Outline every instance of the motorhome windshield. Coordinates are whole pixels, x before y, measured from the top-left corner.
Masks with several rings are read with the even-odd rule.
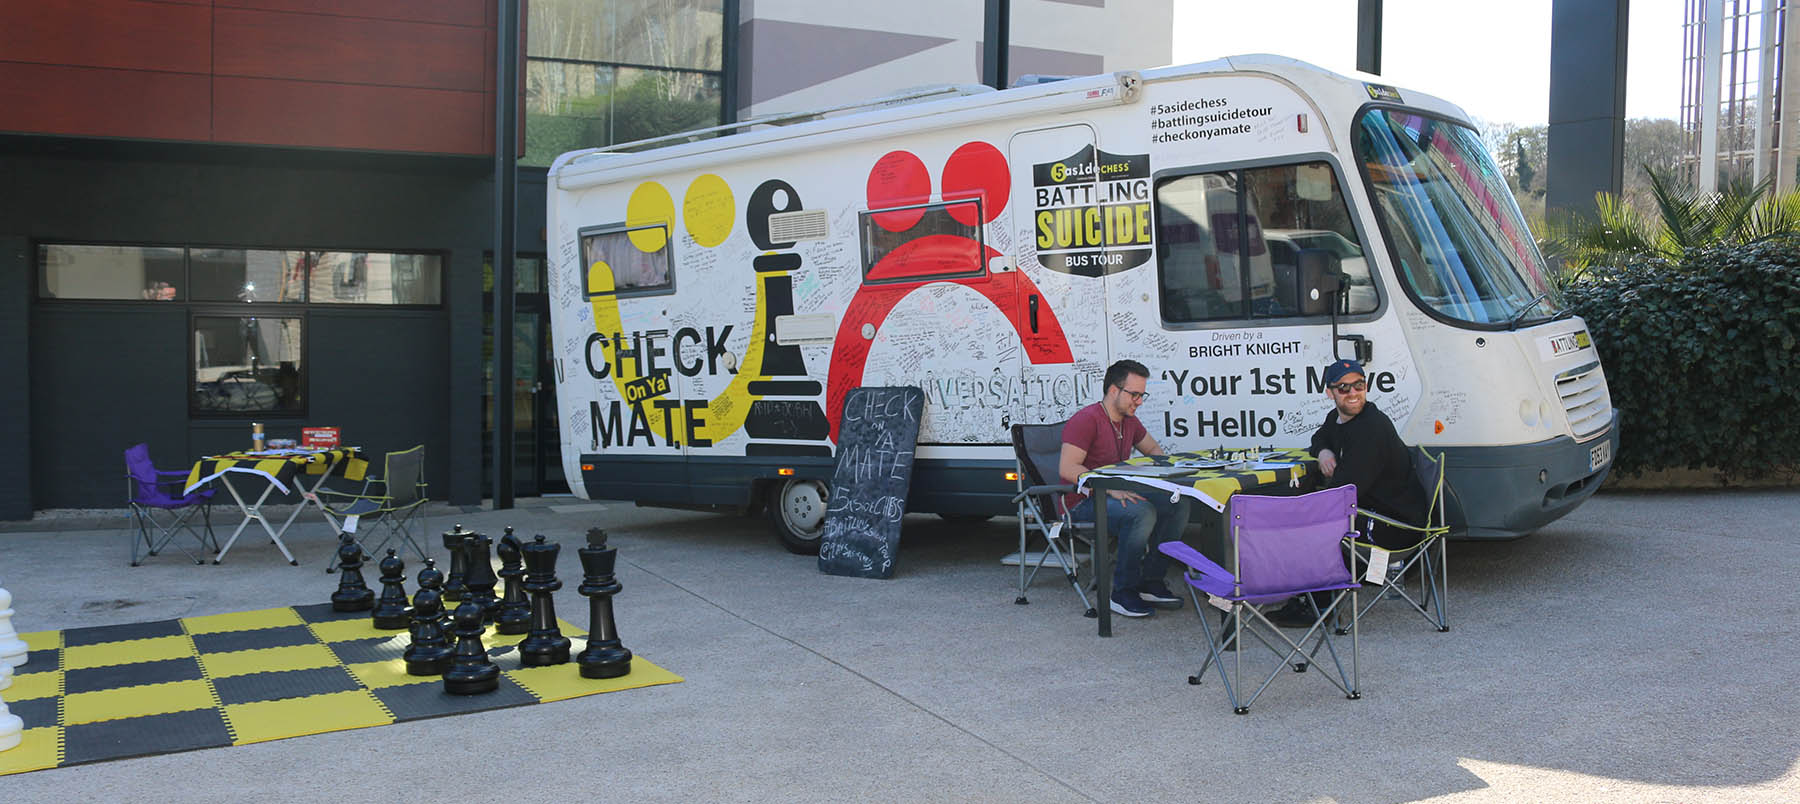
[[[1555,317],[1561,312],[1561,301],[1547,275],[1546,267],[1502,175],[1485,152],[1475,131],[1447,121],[1401,110],[1374,108],[1364,113],[1357,130],[1358,150],[1375,204],[1392,247],[1398,273],[1421,303],[1445,317],[1479,325],[1515,325]]]

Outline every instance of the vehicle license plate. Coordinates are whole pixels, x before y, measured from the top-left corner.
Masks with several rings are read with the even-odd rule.
[[[1610,462],[1611,458],[1611,441],[1603,440],[1590,448],[1590,471],[1596,470]]]
[[[1591,337],[1585,329],[1548,337],[1544,341],[1548,357],[1558,357],[1588,348],[1592,345]]]

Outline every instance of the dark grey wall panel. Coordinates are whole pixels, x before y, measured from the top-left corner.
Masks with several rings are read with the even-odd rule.
[[[1593,216],[1595,192],[1622,192],[1626,65],[1629,0],[1554,0],[1552,10],[1552,37],[1547,142],[1547,208]]]
[[[0,236],[0,519],[24,519],[32,516],[31,491],[33,485],[30,456],[32,414],[27,383],[13,380],[28,377],[30,361],[29,316],[31,286],[31,250],[25,238]],[[5,201],[0,201],[0,212],[5,209]]]

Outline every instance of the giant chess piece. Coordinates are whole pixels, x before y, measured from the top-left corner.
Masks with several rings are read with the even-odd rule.
[[[530,633],[519,645],[522,665],[528,667],[557,665],[569,662],[571,641],[560,633],[552,593],[563,586],[555,576],[555,566],[560,549],[558,544],[546,542],[542,535],[537,535],[532,543],[526,544],[522,549],[527,570],[523,588],[530,595],[531,619],[532,627]]]
[[[607,535],[603,529],[594,528],[587,531],[588,545],[577,551],[584,570],[584,578],[577,591],[589,600],[590,627],[587,645],[575,658],[581,677],[600,679],[624,676],[630,672],[631,651],[623,647],[618,636],[614,615],[613,598],[623,588],[614,577],[617,549],[606,546]]]
[[[526,573],[522,563],[522,544],[513,533],[513,528],[507,527],[495,550],[503,563],[498,573],[504,583],[504,593],[495,622],[497,633],[510,635],[529,633],[531,626],[531,606],[521,584]]]
[[[497,580],[492,564],[491,552],[492,538],[480,533],[467,533],[463,539],[465,599],[471,599],[481,607],[484,623],[492,623],[499,610],[500,603],[494,592]]]
[[[443,575],[435,566],[435,560],[427,557],[425,567],[418,575],[420,590],[415,594],[410,612],[411,620],[411,641],[403,655],[407,674],[418,676],[442,675],[451,666],[452,648],[446,636],[442,616],[442,599],[441,586]]]
[[[29,649],[27,644],[19,637],[12,623],[12,619],[15,613],[12,607],[12,595],[5,588],[0,588],[0,664],[10,667],[23,665],[27,662]]]
[[[467,534],[460,524],[454,524],[452,530],[442,533],[442,541],[450,557],[450,568],[443,587],[443,596],[446,601],[459,602],[467,590],[464,584],[465,570],[465,559],[463,541]]]
[[[23,720],[18,716],[11,714],[4,700],[7,689],[12,685],[13,673],[12,665],[4,662],[0,662],[0,753],[15,747],[21,743],[23,728]]]
[[[356,543],[351,535],[346,533],[340,536],[340,545],[338,549],[340,580],[338,590],[331,595],[333,610],[340,612],[364,611],[373,608],[375,595],[367,585],[361,573],[364,555],[361,547]]]
[[[480,638],[484,630],[482,607],[474,601],[465,599],[454,612],[455,632],[457,640],[449,669],[444,672],[445,692],[457,695],[468,695],[494,692],[498,687],[499,669],[489,658]]]
[[[409,622],[407,607],[408,603],[404,587],[404,562],[397,554],[396,549],[390,548],[378,564],[382,591],[372,612],[372,623],[374,628],[384,630],[396,630],[406,628]]]

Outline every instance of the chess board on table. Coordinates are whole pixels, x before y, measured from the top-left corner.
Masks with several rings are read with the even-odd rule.
[[[445,694],[440,676],[407,676],[401,657],[410,639],[408,632],[375,630],[367,612],[338,613],[328,603],[140,623],[21,634],[31,650],[10,688],[0,694],[25,727],[21,745],[0,753],[0,775],[113,759],[267,741],[305,735],[517,706],[679,681],[683,679],[635,655],[628,675],[612,679],[584,679],[573,662],[549,667],[522,668],[516,646],[525,635],[497,635],[490,626],[482,642],[502,672],[497,692],[467,696]],[[585,633],[563,621],[559,627],[573,641],[572,657],[584,647]]]

